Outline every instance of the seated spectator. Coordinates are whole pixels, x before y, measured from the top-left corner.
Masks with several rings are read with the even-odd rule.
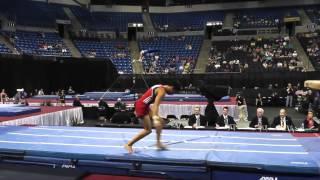
[[[21,103],[22,98],[23,100],[22,93],[24,91],[23,87],[22,89],[17,89],[17,91],[14,97],[14,104],[18,104]]]
[[[262,128],[269,127],[269,123],[267,118],[264,115],[263,117],[264,111],[262,108],[257,108],[257,112],[255,117],[253,117],[249,126],[249,127],[254,128]]]
[[[114,112],[109,106],[106,101],[102,100],[104,99],[102,98],[101,97],[98,103],[98,110],[99,116],[105,117],[106,119],[110,119],[112,116]]]
[[[101,97],[100,100],[98,102],[98,107],[102,109],[108,109],[109,107],[106,101],[104,101]]]
[[[279,115],[280,116],[275,117],[271,126],[271,127],[283,130],[287,130],[289,128],[294,128],[294,125],[292,120],[291,117],[287,116],[287,113],[285,109],[281,109]]]
[[[76,96],[76,97],[73,102],[73,106],[76,107],[84,107],[80,100],[79,96]]]
[[[233,117],[228,115],[228,112],[229,108],[227,107],[223,107],[223,111],[221,115],[219,116],[218,117],[216,121],[216,127],[225,127],[231,125],[236,125],[236,122],[235,122]]]
[[[188,124],[194,128],[201,126],[207,126],[207,121],[205,117],[206,116],[201,115],[200,112],[200,106],[196,106],[194,109],[194,113],[191,115],[190,115]]]
[[[72,88],[72,86],[69,86],[68,90],[68,94],[71,95],[75,94],[75,92]]]
[[[315,129],[319,128],[319,124],[314,120],[313,112],[311,111],[309,111],[305,120],[304,121],[304,128],[309,129]]]
[[[280,38],[268,39],[253,39],[249,41],[241,40],[227,41],[223,41],[215,42],[215,46],[212,46],[209,53],[210,54],[208,63],[206,69],[207,72],[241,72],[249,70],[254,72],[269,71],[301,71],[303,66],[302,62],[299,58],[297,52],[291,47],[293,47],[288,37],[278,37]],[[241,60],[238,62],[239,58]]]
[[[41,96],[45,95],[43,89],[41,89],[38,91],[38,95]]]

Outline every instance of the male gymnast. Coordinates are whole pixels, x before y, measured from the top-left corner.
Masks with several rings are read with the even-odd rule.
[[[152,122],[156,130],[157,139],[157,141],[156,145],[159,150],[165,150],[166,146],[162,144],[160,140],[161,138],[161,132],[164,125],[164,123],[163,119],[159,117],[158,112],[159,114],[159,107],[161,102],[163,98],[166,94],[172,94],[174,90],[174,86],[170,85],[154,85],[145,92],[135,103],[135,114],[137,118],[142,119],[143,119],[143,123],[144,129],[139,133],[130,141],[125,145],[125,149],[130,153],[134,152],[132,146],[138,141],[148,135],[152,132]],[[151,108],[149,107],[152,103],[154,103],[153,104]]]

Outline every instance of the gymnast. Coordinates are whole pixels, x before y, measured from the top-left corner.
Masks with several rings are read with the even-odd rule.
[[[138,141],[151,133],[152,126],[152,122],[156,130],[157,141],[156,145],[159,150],[165,150],[166,146],[162,144],[160,140],[161,138],[161,132],[164,125],[164,123],[163,119],[159,117],[159,107],[161,102],[163,98],[166,94],[172,94],[174,91],[175,86],[169,85],[154,85],[145,92],[135,103],[135,114],[137,118],[142,119],[143,119],[143,123],[144,129],[125,145],[125,149],[130,153],[134,152],[132,146]],[[150,109],[149,105],[153,103],[152,107]]]

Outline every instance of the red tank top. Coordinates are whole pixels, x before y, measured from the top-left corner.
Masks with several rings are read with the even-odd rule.
[[[163,85],[159,84],[160,85],[155,85],[148,89],[137,101],[138,101],[147,105],[148,105],[152,104],[155,100],[156,96],[155,90],[160,87],[163,87]]]

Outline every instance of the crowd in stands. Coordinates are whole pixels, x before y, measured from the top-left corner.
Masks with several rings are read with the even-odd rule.
[[[255,28],[275,27],[278,27],[280,24],[280,17],[270,16],[271,15],[267,13],[265,14],[261,14],[260,16],[255,13],[251,14],[243,13],[239,13],[235,15],[234,20],[234,27],[238,29]]]
[[[139,42],[140,48],[141,50],[145,50],[152,49],[158,50],[157,52],[145,55],[143,61],[145,73],[152,74],[156,73],[169,74],[187,74],[193,72],[194,67],[199,54],[202,43],[203,38],[200,36],[176,36],[174,37],[154,37],[146,38]]]
[[[316,32],[312,33],[298,34],[297,36],[301,43],[301,44],[303,47],[313,65],[316,70],[320,70],[320,51],[319,47],[320,43],[320,37],[318,33],[319,32]]]
[[[4,33],[8,38],[17,50],[23,54],[33,55],[40,56],[58,56],[71,57],[71,53],[64,43],[61,37],[56,33],[33,32],[22,31],[18,31],[14,32],[4,32]]]
[[[320,23],[320,13],[319,9],[320,10],[319,6],[312,6],[314,7],[309,7],[305,8],[305,11],[308,16],[312,22],[319,25]]]
[[[268,71],[303,71],[302,66],[302,62],[298,58],[298,54],[293,48],[289,37],[280,37],[273,39],[263,39],[259,38],[246,41],[241,40],[241,41],[236,40],[234,41],[225,41],[213,42],[213,45],[210,51],[210,55],[207,67],[207,72],[238,72],[253,71],[257,72]]]
[[[238,29],[259,28],[279,28],[279,32],[284,17],[299,17],[299,14],[298,14],[296,9],[295,9],[294,9],[272,8],[274,9],[257,9],[241,10],[235,13],[234,22],[234,27]]]

